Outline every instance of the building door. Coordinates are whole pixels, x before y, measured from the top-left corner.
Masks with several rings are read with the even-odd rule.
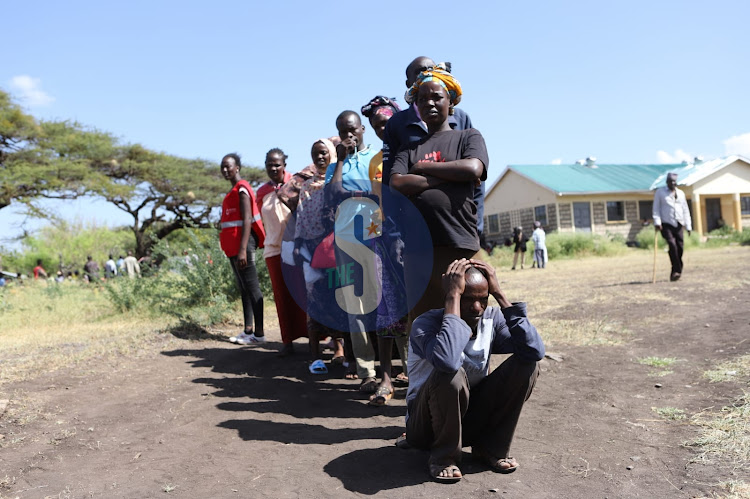
[[[705,198],[706,212],[706,220],[707,228],[709,232],[718,228],[723,225],[721,210],[721,202],[720,198]]]
[[[573,209],[574,227],[576,232],[591,232],[591,220],[590,203],[582,202],[573,202]]]

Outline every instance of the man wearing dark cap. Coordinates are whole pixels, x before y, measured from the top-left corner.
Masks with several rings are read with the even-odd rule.
[[[666,185],[656,190],[654,196],[652,216],[656,230],[661,232],[668,245],[671,264],[670,281],[677,281],[681,276],[683,269],[682,257],[684,246],[683,229],[687,230],[689,236],[692,231],[692,222],[685,195],[681,190],[677,189],[677,173],[668,173],[666,181]]]

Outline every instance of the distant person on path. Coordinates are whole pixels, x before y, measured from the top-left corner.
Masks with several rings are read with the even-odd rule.
[[[232,188],[225,197],[222,204],[220,242],[223,251],[229,259],[241,293],[244,319],[244,329],[241,334],[231,337],[229,341],[243,345],[254,345],[266,342],[263,326],[263,297],[260,287],[255,262],[255,249],[263,247],[265,236],[260,214],[257,209],[253,190],[249,183],[241,178],[240,171],[242,167],[240,157],[235,153],[230,153],[222,158],[220,169],[223,176],[232,184]]]
[[[546,234],[539,221],[535,221],[534,224],[535,229],[532,234],[532,240],[534,244],[534,263],[538,269],[542,269],[546,267],[547,256],[546,239]]]
[[[523,234],[523,230],[521,226],[514,228],[513,233],[512,242],[515,246],[514,247],[514,253],[513,264],[511,270],[515,270],[519,254],[520,254],[521,258],[521,264],[520,268],[523,269],[524,268],[525,256],[527,249],[527,244],[528,238]]]
[[[141,273],[140,265],[137,260],[133,255],[133,251],[129,250],[127,252],[127,256],[124,260],[125,271],[129,278],[134,279],[132,278],[140,277]]]
[[[279,199],[278,192],[293,177],[286,169],[286,155],[280,148],[273,148],[266,153],[265,168],[270,180],[259,188],[256,203],[262,219],[265,232],[264,257],[271,281],[283,346],[279,353],[280,357],[294,354],[293,342],[295,339],[307,337],[306,314],[295,301],[287,286],[282,268],[283,264],[281,257],[283,236],[287,225],[292,217],[292,210]],[[293,270],[289,269],[288,275],[293,275]]]
[[[124,272],[125,269],[124,264],[124,258],[121,254],[120,256],[119,254],[117,262],[117,267],[119,271],[120,272]]]
[[[45,279],[49,277],[48,276],[42,265],[42,260],[38,258],[36,267],[34,267],[33,272],[34,279],[39,279],[37,278],[41,277]]]
[[[99,278],[99,271],[100,269],[98,263],[92,259],[92,256],[87,256],[87,261],[84,265],[84,275],[88,280],[88,282],[96,282]]]
[[[451,262],[442,278],[445,295],[444,308],[432,310],[422,315],[414,322],[410,336],[409,367],[410,384],[407,396],[406,435],[399,438],[412,446],[430,451],[429,466],[430,475],[436,480],[452,482],[460,480],[462,475],[458,467],[464,446],[472,446],[472,454],[498,473],[510,473],[519,467],[517,461],[508,454],[523,405],[530,396],[539,373],[538,363],[544,356],[544,345],[536,329],[526,318],[526,303],[511,303],[500,288],[494,269],[485,262],[463,259]],[[490,354],[513,354],[498,367],[490,373]],[[490,294],[496,299],[500,307],[487,307]]]
[[[108,259],[105,263],[105,276],[108,278],[112,278],[118,275],[117,267],[112,255],[110,254]]]
[[[677,281],[681,276],[683,269],[683,263],[682,258],[684,246],[683,229],[687,230],[689,236],[692,231],[692,222],[685,195],[681,190],[677,189],[677,181],[678,175],[674,173],[668,173],[666,181],[666,185],[657,189],[654,195],[652,216],[654,223],[655,230],[660,231],[668,245],[671,264],[670,281]]]

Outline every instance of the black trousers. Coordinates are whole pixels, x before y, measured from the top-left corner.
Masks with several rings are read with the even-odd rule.
[[[246,256],[247,264],[244,268],[240,269],[238,263],[238,257],[236,256],[229,258],[231,266],[234,272],[241,294],[244,319],[245,331],[264,331],[263,326],[263,296],[260,289],[255,260],[255,248],[251,245],[249,245]]]
[[[412,446],[431,451],[430,464],[448,465],[460,462],[462,446],[479,446],[489,454],[499,458],[507,457],[524,402],[530,397],[539,373],[538,363],[521,360],[517,355],[512,355],[475,387],[471,388],[463,367],[453,374],[434,371],[419,391],[417,398],[410,403],[407,425],[407,440]]]
[[[669,224],[663,223],[661,232],[668,245],[670,261],[671,261],[671,273],[674,274],[678,273],[681,274],[683,269],[683,263],[682,258],[684,246],[684,242],[683,231],[684,227],[680,224],[676,227]]]

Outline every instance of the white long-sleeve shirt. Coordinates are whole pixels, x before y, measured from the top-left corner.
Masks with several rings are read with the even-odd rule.
[[[666,186],[656,189],[654,196],[652,217],[655,226],[660,226],[664,223],[674,226],[683,225],[688,231],[692,231],[692,222],[685,195],[681,190],[677,189],[673,192]]]

